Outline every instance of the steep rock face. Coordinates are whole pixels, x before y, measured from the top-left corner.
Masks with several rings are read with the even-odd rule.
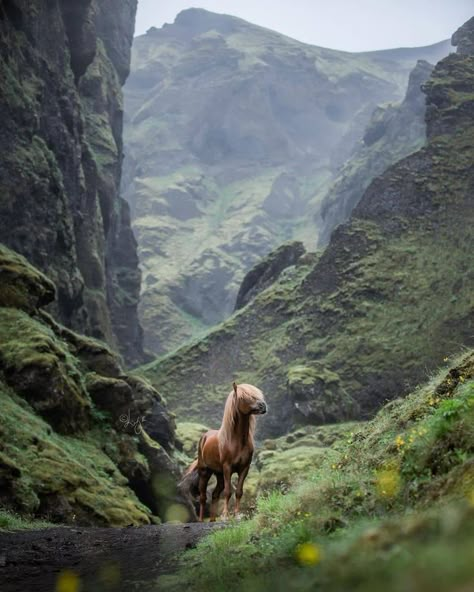
[[[373,179],[384,172],[390,165],[420,148],[425,140],[425,96],[420,88],[429,77],[433,68],[428,62],[420,60],[410,74],[408,86],[404,100],[399,104],[379,107],[374,111],[363,136],[353,154],[338,174],[334,183],[330,188],[322,203],[319,222],[321,229],[318,240],[320,245],[325,245],[329,240],[330,235],[334,228],[348,219],[352,211]]]
[[[0,484],[0,505],[18,512],[64,523],[124,526],[149,523],[158,517],[165,518],[170,505],[178,503],[193,517],[193,509],[177,492],[178,469],[175,460],[175,425],[160,394],[146,381],[138,376],[125,374],[118,357],[104,343],[79,335],[59,324],[41,308],[54,300],[55,288],[49,280],[22,257],[0,244]]]
[[[300,240],[310,249],[314,249],[319,229],[313,218],[343,153],[349,155],[377,104],[402,98],[409,74],[419,57],[435,61],[448,52],[445,42],[429,48],[360,54],[350,54],[306,45],[233,17],[191,8],[179,14],[174,23],[135,39],[131,74],[125,88],[126,108],[126,157],[123,190],[131,205],[144,273],[143,293],[140,308],[147,347],[156,353],[166,352],[231,314],[243,276],[262,258],[287,240]]]
[[[57,286],[58,298],[52,306],[52,312],[62,323],[119,347],[129,363],[143,361],[142,338],[136,312],[140,285],[136,246],[130,226],[128,206],[119,196],[122,154],[122,105],[121,86],[128,72],[136,6],[136,0],[126,0],[118,6],[94,0],[83,0],[73,3],[60,0],[47,4],[37,1],[10,0],[0,3],[0,28],[2,92],[0,96],[0,113],[3,123],[0,147],[0,239],[25,256],[48,275]]]
[[[474,219],[474,55],[457,52],[438,63],[424,89],[427,94],[427,146],[393,166],[371,183],[348,223],[337,227],[323,255],[298,278],[296,287],[282,279],[257,296],[255,300],[197,344],[186,347],[146,369],[147,376],[163,387],[173,409],[188,420],[218,423],[222,400],[233,378],[257,384],[265,393],[272,411],[261,421],[263,433],[282,434],[295,423],[317,423],[371,415],[383,402],[408,390],[408,385],[417,383],[448,354],[473,343],[474,281],[472,254]]]
[[[266,257],[247,273],[242,283],[238,293],[234,310],[238,310],[247,304],[252,300],[261,292],[277,280],[283,271],[289,267],[295,265],[305,252],[304,245],[300,242],[293,242],[284,244]]]

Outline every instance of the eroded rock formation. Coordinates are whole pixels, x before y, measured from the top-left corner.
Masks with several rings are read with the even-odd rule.
[[[123,111],[121,87],[128,74],[137,0],[125,0],[120,3],[90,0],[42,2],[35,0],[3,0],[0,4],[0,69],[2,84],[0,103],[2,134],[0,141],[0,240],[25,256],[57,285],[57,299],[51,307],[54,316],[67,326],[101,339],[118,348],[130,364],[143,361],[142,334],[136,314],[140,285],[136,244],[131,230],[128,204],[119,197],[122,159],[122,121]]]

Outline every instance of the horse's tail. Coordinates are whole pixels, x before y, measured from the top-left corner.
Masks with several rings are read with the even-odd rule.
[[[196,459],[188,468],[185,472],[181,481],[179,485],[180,490],[189,492],[193,496],[197,496],[199,492],[199,481],[198,460]]]

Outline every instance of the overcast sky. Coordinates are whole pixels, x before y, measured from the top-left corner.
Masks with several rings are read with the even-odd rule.
[[[350,51],[358,51],[428,45],[450,37],[454,31],[474,14],[474,0],[194,0],[139,0],[136,28],[136,34],[142,34],[152,26],[161,27],[165,22],[172,23],[177,13],[186,8],[196,7],[240,17],[251,22],[277,31],[301,41],[325,47]]]

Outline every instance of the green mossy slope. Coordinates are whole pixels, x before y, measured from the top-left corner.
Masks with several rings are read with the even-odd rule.
[[[176,577],[162,578],[161,585],[164,590],[270,590],[314,590],[375,592],[383,589],[392,592],[414,590],[418,592],[470,590],[474,584],[474,570],[472,561],[474,533],[474,353],[470,352],[461,356],[446,369],[404,399],[396,399],[382,409],[373,420],[357,428],[334,444],[339,460],[329,455],[305,474],[285,495],[274,493],[259,499],[255,517],[213,534],[183,558],[181,573]]]

